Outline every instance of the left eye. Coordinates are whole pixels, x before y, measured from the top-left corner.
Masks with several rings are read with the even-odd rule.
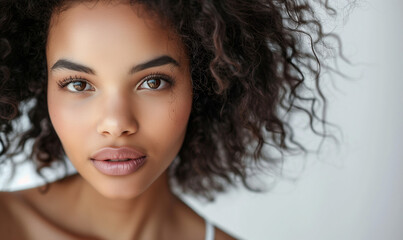
[[[168,81],[163,79],[160,77],[154,77],[147,79],[144,81],[142,83],[139,87],[141,89],[159,90],[168,87],[169,83]]]

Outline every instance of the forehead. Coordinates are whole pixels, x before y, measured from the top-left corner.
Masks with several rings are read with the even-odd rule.
[[[161,21],[152,17],[139,5],[131,5],[124,3],[116,4],[111,4],[100,2],[88,4],[78,3],[73,5],[60,13],[56,13],[52,16],[49,28],[49,33],[47,43],[47,52],[48,58],[64,57],[73,56],[85,60],[89,53],[96,58],[113,58],[114,56],[133,61],[136,56],[169,54],[174,55],[180,60],[184,55],[184,48],[180,39],[170,28],[160,25]]]

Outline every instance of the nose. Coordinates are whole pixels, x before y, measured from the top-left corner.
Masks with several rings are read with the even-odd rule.
[[[114,137],[127,136],[131,135],[137,132],[138,128],[138,124],[133,111],[133,107],[130,103],[130,100],[122,97],[116,97],[113,99],[109,99],[104,102],[101,106],[101,113],[99,121],[97,125],[97,132],[104,136],[110,136]]]

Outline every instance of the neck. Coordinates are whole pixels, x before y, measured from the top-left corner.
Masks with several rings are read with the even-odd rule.
[[[168,219],[174,208],[177,199],[170,190],[167,173],[166,172],[161,176],[143,193],[139,196],[133,199],[123,200],[108,199],[99,193],[83,179],[79,176],[78,192],[76,196],[78,196],[75,204],[77,213],[80,215],[80,219],[86,228],[84,231],[92,236],[96,236],[105,239],[160,239],[157,234],[162,234],[167,226]]]

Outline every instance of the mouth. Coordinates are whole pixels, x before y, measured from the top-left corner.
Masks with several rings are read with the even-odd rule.
[[[104,161],[113,162],[120,162],[133,160],[135,159],[108,159]]]
[[[114,176],[121,176],[130,174],[135,172],[144,165],[146,161],[146,156],[138,158],[106,159],[102,160],[90,159],[93,161],[91,161],[94,167],[99,171],[104,174]]]
[[[145,154],[133,148],[127,147],[114,148],[110,147],[106,147],[99,150],[91,155],[90,159],[94,167],[102,173],[109,175],[115,176],[120,175],[127,175],[135,172],[145,164],[147,158]]]
[[[142,158],[146,156],[145,154],[133,148],[127,147],[115,148],[107,147],[101,149],[93,154],[90,158],[91,160],[102,161],[113,161],[111,162],[127,161],[134,160]]]
[[[103,160],[101,161],[114,162],[125,162],[133,160],[139,160],[145,158],[145,155],[144,157],[134,158],[118,159],[109,159]],[[97,160],[95,159],[90,159],[93,160]]]

